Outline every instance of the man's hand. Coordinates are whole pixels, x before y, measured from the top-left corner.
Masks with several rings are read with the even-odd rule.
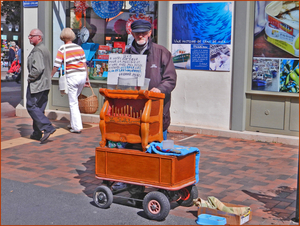
[[[91,86],[90,80],[89,77],[86,77],[85,84],[84,82],[84,87],[88,87]]]
[[[156,89],[155,87],[150,90],[152,92],[161,93],[161,92],[157,87]]]
[[[84,85],[84,87],[89,87],[90,85],[90,81],[86,81]]]

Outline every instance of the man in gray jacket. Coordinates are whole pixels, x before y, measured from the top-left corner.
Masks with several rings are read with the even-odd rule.
[[[173,62],[171,53],[164,47],[152,42],[151,38],[151,28],[152,26],[150,22],[146,20],[135,20],[131,25],[132,33],[134,40],[130,48],[125,53],[132,54],[142,54],[147,55],[146,72],[146,78],[150,78],[149,90],[155,92],[163,93],[165,94],[163,114],[163,125],[164,139],[168,138],[167,137],[167,130],[170,124],[170,115],[171,93],[174,88],[175,89],[177,76]]]
[[[28,76],[28,80],[27,95],[26,94],[27,102],[26,107],[29,114],[33,120],[33,128],[34,132],[30,136],[31,139],[40,140],[42,144],[48,139],[50,135],[54,133],[56,130],[51,123],[49,119],[45,116],[44,111],[46,107],[48,100],[48,96],[51,85],[51,73],[52,69],[51,65],[52,59],[49,51],[42,42],[43,40],[43,33],[38,29],[32,29],[28,37],[30,42],[34,47],[30,53],[27,59]],[[42,136],[42,132],[45,134]]]

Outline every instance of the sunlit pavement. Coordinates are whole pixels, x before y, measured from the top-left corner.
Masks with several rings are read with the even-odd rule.
[[[197,186],[200,198],[205,199],[209,196],[213,196],[226,203],[250,206],[253,213],[252,220],[245,225],[285,225],[296,224],[291,220],[295,215],[297,179],[298,146],[250,141],[246,140],[196,134],[181,133],[169,131],[168,139],[172,139],[179,145],[199,148],[201,153],[199,171],[200,180]],[[12,117],[2,117],[1,122],[1,177],[3,178],[75,194],[83,194],[91,199],[95,188],[100,185],[101,181],[95,178],[95,148],[99,146],[101,135],[98,124],[84,124],[84,128],[81,134],[70,133],[67,128],[69,121],[51,121],[57,130],[48,140],[45,144],[29,139],[32,129],[32,122],[30,118]],[[169,214],[197,220],[197,206],[183,207],[173,203]],[[112,205],[121,205],[116,202]]]

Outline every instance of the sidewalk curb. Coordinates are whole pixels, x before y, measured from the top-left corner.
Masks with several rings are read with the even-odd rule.
[[[282,143],[282,144],[299,146],[299,137],[293,136],[284,135],[276,134],[270,134],[257,132],[247,131],[239,131],[225,130],[217,129],[205,128],[197,127],[182,125],[170,125],[169,130],[184,132],[189,133],[204,134],[208,135],[225,137],[238,139],[242,139],[258,141],[263,142],[278,143]]]
[[[170,125],[169,130],[172,131],[176,131],[188,133],[199,134],[203,134],[208,135],[225,137],[239,139],[251,140],[263,142],[278,143],[282,143],[282,144],[299,146],[299,137],[275,134],[270,134],[257,132],[245,131],[237,131],[225,130],[206,128],[196,127],[184,125]],[[45,110],[45,113],[50,120],[70,119],[70,113],[65,111],[51,110]],[[100,118],[98,114],[85,114],[81,113],[82,122],[87,123],[100,123]],[[16,116],[21,117],[29,117],[27,110],[23,106],[19,104],[16,108]]]

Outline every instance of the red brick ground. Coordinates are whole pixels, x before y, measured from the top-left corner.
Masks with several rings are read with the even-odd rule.
[[[168,139],[174,139],[175,144],[199,148],[201,153],[199,171],[200,180],[197,186],[200,198],[205,199],[209,196],[214,196],[223,202],[241,205],[250,206],[253,212],[252,221],[245,224],[252,225],[286,225],[293,224],[291,220],[295,215],[297,179],[298,146],[293,146],[274,143],[267,143],[245,140],[195,134],[189,134],[174,132],[169,132]],[[76,194],[83,193],[92,198],[93,190],[102,182],[95,178],[95,163],[94,152],[101,139],[100,131],[97,125],[84,125],[85,128],[81,134],[64,133],[60,135],[53,134],[45,144],[28,139],[28,144],[18,144],[20,137],[28,138],[32,131],[31,125],[32,121],[28,118],[12,117],[14,118],[2,118],[1,123],[1,143],[12,141],[13,147],[1,149],[1,177]],[[197,220],[197,207],[183,207],[173,203],[170,214]],[[52,121],[56,128],[61,131],[68,125],[68,121]]]

